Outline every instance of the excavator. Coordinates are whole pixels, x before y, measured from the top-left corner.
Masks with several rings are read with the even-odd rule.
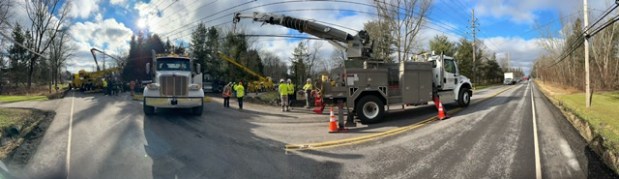
[[[261,74],[256,72],[245,66],[237,62],[237,61],[221,52],[217,52],[217,54],[220,58],[229,62],[234,65],[253,76],[257,77],[260,80],[256,81],[252,81],[247,84],[249,93],[250,92],[261,92],[274,90],[274,85],[272,81],[271,77],[267,77]]]
[[[118,77],[121,69],[118,67],[109,68],[101,70],[100,65],[99,67],[95,52],[98,52],[110,57],[116,60],[116,58],[106,53],[95,48],[93,48],[90,50],[96,65],[96,71],[92,72],[88,72],[84,70],[81,70],[77,73],[73,75],[72,81],[69,85],[72,89],[74,88],[84,92],[96,92],[101,90],[103,86],[102,83],[102,79],[109,77]]]

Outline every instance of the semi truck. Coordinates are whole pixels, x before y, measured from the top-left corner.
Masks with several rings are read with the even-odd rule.
[[[154,114],[157,108],[186,108],[191,109],[194,115],[201,115],[203,111],[204,101],[204,93],[202,87],[202,76],[200,64],[196,64],[194,69],[192,58],[184,57],[173,54],[156,55],[153,50],[153,64],[146,63],[146,73],[152,76],[152,83],[146,85],[143,91],[143,110],[146,115],[150,115]]]
[[[311,21],[288,16],[268,13],[255,12],[248,14],[235,13],[233,21],[236,25],[242,18],[249,18],[256,22],[282,26],[315,36],[328,41],[338,48],[345,49],[348,59],[344,61],[344,67],[328,80],[322,81],[322,91],[323,101],[340,106],[340,109],[346,108],[348,116],[347,123],[354,125],[354,116],[358,117],[362,123],[375,123],[381,121],[391,106],[420,105],[428,104],[435,97],[456,101],[460,106],[468,106],[472,95],[472,84],[468,78],[460,74],[456,60],[452,57],[440,54],[427,55],[422,62],[404,61],[397,63],[388,63],[389,60],[372,58],[372,43],[367,32],[363,30],[354,35],[330,26]],[[344,127],[341,120],[339,126]]]

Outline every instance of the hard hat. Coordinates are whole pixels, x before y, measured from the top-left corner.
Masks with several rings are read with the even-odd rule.
[[[283,83],[285,80],[284,79],[280,79],[280,83]]]
[[[307,80],[307,82],[311,82],[311,78],[307,78],[306,82]]]
[[[287,79],[287,82],[291,82],[291,79]]]

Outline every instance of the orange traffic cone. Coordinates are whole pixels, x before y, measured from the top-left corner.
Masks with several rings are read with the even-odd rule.
[[[439,98],[437,97],[436,96],[434,101],[436,106],[437,106],[438,110],[438,119],[441,120],[448,118],[448,117],[445,113],[443,106]]]
[[[330,110],[330,114],[329,129],[329,133],[334,133],[338,132],[338,127],[336,118],[333,112],[333,107],[331,107]]]

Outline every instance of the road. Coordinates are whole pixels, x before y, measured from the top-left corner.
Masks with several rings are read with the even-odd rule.
[[[64,99],[44,102],[28,102],[0,105],[4,107],[30,107],[56,111],[56,115],[33,158],[23,167],[11,167],[14,174],[28,178],[536,178],[536,166],[543,178],[617,178],[587,146],[585,142],[563,117],[559,111],[542,95],[532,83],[521,83],[496,96],[468,107],[444,121],[435,121],[419,128],[396,135],[364,143],[317,150],[284,151],[285,144],[330,140],[368,133],[374,133],[377,128],[386,127],[393,128],[409,125],[435,115],[436,110],[431,105],[386,115],[389,119],[383,123],[370,126],[344,134],[327,134],[324,116],[304,112],[282,113],[275,108],[248,104],[244,111],[222,108],[219,100],[206,104],[203,117],[181,115],[182,110],[160,110],[156,116],[146,116],[142,114],[140,102],[128,100],[126,96],[105,96],[74,93]],[[533,124],[533,115],[536,119],[538,151],[539,160],[536,160],[535,139]],[[485,93],[497,92],[503,88],[494,88]],[[448,109],[454,106],[447,104]]]

